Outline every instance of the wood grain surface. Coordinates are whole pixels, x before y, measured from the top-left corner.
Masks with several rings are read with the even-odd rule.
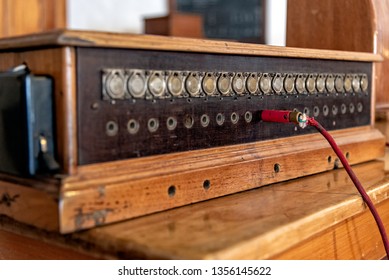
[[[66,0],[58,0],[54,1],[50,0],[0,0],[0,13],[1,17],[0,24],[0,37],[7,37],[12,36],[46,31],[58,28],[66,28]]]
[[[381,259],[385,253],[376,226],[372,217],[343,169],[338,169],[314,175],[276,184],[162,212],[114,224],[66,235],[60,235],[24,226],[6,219],[0,218],[0,227],[31,238],[63,246],[67,244],[77,250],[82,246],[91,258],[96,257],[130,259],[138,258],[145,259]],[[354,166],[354,170],[372,199],[377,206],[385,225],[389,227],[389,178],[385,171],[383,161],[373,161]],[[15,240],[0,245],[3,250],[2,258],[16,258],[11,250],[21,250]],[[40,258],[60,258],[61,254],[53,257],[49,252],[44,256],[33,250],[40,250],[36,247],[30,252],[24,252],[24,258],[33,258],[38,254]]]
[[[389,83],[386,78],[389,72],[389,32],[387,27],[389,24],[389,0],[360,0],[356,1],[342,0],[331,0],[327,1],[313,0],[288,0],[287,29],[287,46],[294,47],[333,50],[371,52],[379,54],[383,57],[383,62],[375,64],[375,81],[377,104],[377,109],[384,110],[389,110]]]
[[[79,260],[94,259],[90,255],[81,253],[58,244],[46,243],[38,239],[29,237],[0,229],[0,260]]]
[[[97,228],[76,234],[77,238],[97,244],[121,258],[193,259],[261,259],[284,258],[341,259],[382,258],[384,254],[383,246],[378,236],[378,229],[344,170],[340,169],[236,194],[111,225]],[[354,167],[355,171],[375,203],[379,205],[379,211],[382,215],[386,226],[389,226],[388,201],[389,184],[383,168],[383,162],[371,162]],[[336,234],[334,240],[339,243],[332,243],[328,238]],[[330,244],[326,249],[322,246],[326,244]]]
[[[382,56],[365,52],[354,52],[323,50],[317,50],[297,48],[289,48],[274,46],[254,44],[230,42],[211,40],[171,37],[150,35],[124,34],[122,33],[110,33],[87,31],[59,30],[55,31],[35,34],[28,36],[19,36],[0,40],[0,50],[12,50],[39,47],[44,47],[56,45],[61,46],[76,46],[99,47],[117,48],[174,51],[189,52],[214,53],[234,54],[274,56],[281,57],[295,57],[325,59],[360,61],[382,61]]]
[[[281,181],[329,170],[338,165],[338,161],[327,143],[320,134],[314,134],[309,137],[309,146],[305,135],[242,145],[238,145],[135,159],[88,165],[78,167],[78,174],[64,179],[60,196],[60,229],[63,233],[79,230],[193,203]],[[369,127],[333,131],[333,135],[344,152],[349,154],[349,161],[354,164],[381,157],[384,153],[384,140],[381,133]]]

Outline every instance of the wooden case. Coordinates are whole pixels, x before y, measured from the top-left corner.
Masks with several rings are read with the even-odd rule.
[[[80,164],[79,104],[80,86],[79,50],[87,48],[113,52],[121,50],[163,51],[184,54],[208,54],[251,58],[262,57],[316,61],[332,61],[342,63],[367,63],[370,70],[373,61],[380,61],[380,56],[364,53],[299,49],[226,42],[143,35],[130,35],[60,30],[53,32],[0,40],[0,70],[5,70],[21,63],[26,63],[34,74],[51,75],[54,79],[55,115],[58,159],[62,168],[62,173],[51,176],[40,176],[33,178],[24,178],[0,174],[0,213],[21,221],[47,230],[68,233],[217,197],[273,183],[333,169],[339,166],[337,158],[325,140],[319,134],[299,135],[248,142],[173,153],[158,154],[145,157],[84,164]],[[333,130],[332,134],[348,157],[352,164],[363,162],[382,156],[384,152],[384,137],[373,127],[374,103],[374,85],[371,84],[369,96],[370,108],[366,109],[370,122],[358,126]]]

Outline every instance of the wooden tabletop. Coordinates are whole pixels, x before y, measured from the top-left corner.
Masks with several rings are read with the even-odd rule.
[[[0,224],[7,232],[12,231],[29,238],[43,239],[42,248],[49,246],[66,246],[68,250],[75,250],[74,259],[82,258],[85,254],[95,258],[187,259],[380,259],[384,257],[384,250],[375,222],[343,169],[336,170],[272,185],[224,197],[142,217],[65,236],[53,233],[44,232],[3,219]],[[385,162],[379,160],[354,166],[354,170],[376,205],[387,228],[389,228],[389,178],[385,170]],[[0,252],[9,251],[12,243],[6,244],[0,243]],[[26,252],[25,258],[42,258],[42,256]],[[62,256],[50,254],[48,258],[73,258],[67,254]],[[1,253],[0,258],[13,258],[14,255]],[[17,256],[23,256],[22,250]],[[0,231],[0,236],[5,234]]]

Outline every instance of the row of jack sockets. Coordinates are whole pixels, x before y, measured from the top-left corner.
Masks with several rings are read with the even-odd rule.
[[[363,105],[360,101],[356,106],[353,102],[348,105],[342,103],[340,107],[334,104],[331,108],[325,104],[321,111],[318,106],[314,106],[311,111],[308,107],[304,108],[303,112],[308,115],[312,115],[317,118],[321,114],[326,117],[331,113],[334,116],[347,113],[347,111],[352,114],[356,112],[361,113],[363,110]],[[127,124],[127,130],[129,134],[134,135],[138,133],[140,128],[140,122],[134,119],[130,119]],[[119,128],[118,124],[114,121],[108,121],[106,124],[106,134],[109,136],[113,136],[117,135]],[[150,118],[147,122],[147,127],[149,132],[153,133],[157,132],[160,126],[159,118]],[[172,116],[167,118],[166,122],[166,126],[169,131],[175,130],[178,124],[178,119]],[[195,119],[192,115],[185,115],[183,119],[183,124],[188,130],[194,126]],[[200,123],[203,128],[208,127],[211,122],[211,118],[207,114],[203,114],[200,118]],[[226,116],[222,113],[218,113],[215,117],[215,121],[217,125],[222,126],[226,120]],[[238,113],[234,112],[230,115],[230,122],[235,125],[239,122],[240,117]],[[243,116],[243,118],[246,123],[250,123],[253,119],[253,115],[251,111],[246,111]]]
[[[103,99],[109,100],[114,99],[144,99],[184,97],[192,97],[244,95],[268,95],[330,93],[357,93],[362,92],[366,93],[368,89],[368,79],[366,74],[328,74],[322,73],[318,74],[266,73],[255,73],[239,72],[235,73],[227,72],[166,71],[131,69],[105,69],[102,76],[103,90]]]

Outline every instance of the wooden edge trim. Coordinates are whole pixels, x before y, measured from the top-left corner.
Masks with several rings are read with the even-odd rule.
[[[63,138],[64,161],[63,165],[65,173],[70,174],[76,173],[77,163],[77,123],[76,89],[76,55],[75,48],[70,47],[63,48],[62,58],[64,67],[62,80],[63,82],[63,99],[60,104],[62,104],[63,115],[59,118],[63,122],[62,126],[64,135]]]
[[[335,160],[335,156],[330,147],[318,147],[314,145],[306,145],[305,140],[300,139],[292,143],[291,147],[305,146],[303,149],[291,149],[280,152],[276,149],[271,150],[267,156],[263,156],[257,150],[249,160],[238,161],[234,159],[207,166],[198,166],[194,163],[189,165],[187,170],[174,170],[162,175],[155,171],[158,167],[138,178],[132,178],[125,175],[111,174],[101,168],[99,177],[94,176],[89,178],[82,176],[77,180],[64,183],[60,195],[60,229],[62,233],[72,232],[160,211],[238,192],[273,183],[334,169],[334,162],[326,160],[330,156]],[[374,131],[360,136],[352,138],[345,136],[343,140],[338,137],[342,150],[350,152],[350,163],[358,163],[382,157],[384,153],[384,139],[381,134]],[[212,188],[206,189],[206,181],[211,182]],[[186,164],[178,160],[174,164],[181,166]],[[280,167],[280,171],[274,170],[277,163]],[[172,187],[174,199],[169,195]],[[162,168],[170,169],[164,163]],[[264,146],[263,151],[267,151]]]
[[[158,50],[188,52],[215,53],[260,56],[293,57],[320,59],[347,60],[356,61],[377,62],[383,60],[381,55],[369,53],[341,51],[307,49],[243,43],[213,40],[170,37],[165,36],[113,33],[89,31],[69,30],[58,30],[50,32],[32,34],[30,35],[13,37],[0,40],[0,50],[5,50],[49,46],[57,45],[68,46],[99,47],[106,47],[136,49]]]

